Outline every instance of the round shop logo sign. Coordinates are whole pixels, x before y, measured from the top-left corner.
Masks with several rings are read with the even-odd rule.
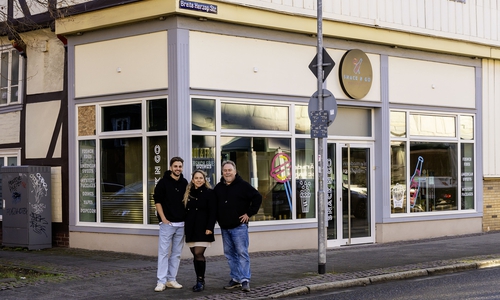
[[[367,95],[371,88],[373,75],[371,64],[367,55],[362,51],[358,49],[353,49],[345,53],[341,60],[339,70],[339,77],[341,86],[343,90],[347,95],[349,97],[353,99],[361,99]]]

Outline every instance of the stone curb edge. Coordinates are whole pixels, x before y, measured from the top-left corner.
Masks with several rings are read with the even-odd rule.
[[[446,266],[435,267],[408,271],[398,272],[355,279],[345,280],[333,282],[328,282],[297,287],[281,292],[270,295],[258,299],[276,299],[291,296],[309,294],[312,292],[340,288],[345,288],[357,286],[365,286],[365,285],[387,281],[405,279],[417,277],[459,272],[468,270],[477,269],[500,266],[500,259],[494,259],[492,260],[484,260],[475,262],[454,264]]]

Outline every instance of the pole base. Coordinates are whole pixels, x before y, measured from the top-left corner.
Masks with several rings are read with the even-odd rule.
[[[325,274],[326,272],[326,264],[319,264],[318,267],[318,273],[321,274]]]

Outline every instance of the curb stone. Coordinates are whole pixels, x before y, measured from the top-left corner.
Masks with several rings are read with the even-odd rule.
[[[385,274],[363,278],[338,281],[307,285],[293,288],[258,299],[277,299],[292,296],[309,294],[312,292],[331,289],[346,288],[356,286],[365,286],[369,284],[379,283],[387,281],[406,279],[410,278],[428,276],[451,273],[455,273],[469,270],[493,267],[500,266],[500,259],[495,259],[491,260],[486,260],[470,263],[461,263],[445,266],[422,269],[407,271]]]
[[[399,272],[380,275],[374,276],[368,278],[371,284],[372,283],[379,283],[379,282],[395,280],[402,279],[406,279],[415,277],[426,276],[428,275],[428,271],[425,269],[421,269],[419,270],[415,270]]]

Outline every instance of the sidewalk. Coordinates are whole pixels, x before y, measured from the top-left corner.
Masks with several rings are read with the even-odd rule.
[[[17,299],[175,299],[270,299],[284,297],[298,292],[306,293],[310,290],[344,287],[385,280],[392,280],[417,276],[428,276],[436,273],[458,271],[492,265],[500,265],[500,232],[382,244],[358,245],[327,250],[327,274],[318,275],[318,250],[298,250],[251,253],[252,278],[250,292],[244,293],[238,289],[227,291],[222,289],[229,279],[229,270],[225,258],[221,256],[207,257],[206,291],[198,293],[191,292],[191,287],[196,283],[191,259],[182,259],[177,281],[185,287],[179,290],[169,289],[162,292],[153,292],[156,285],[156,257],[142,256],[123,253],[57,248],[34,251],[7,249],[0,249],[0,265],[8,265],[36,269],[61,275],[32,283],[21,282],[0,282],[0,298],[4,300]]]

